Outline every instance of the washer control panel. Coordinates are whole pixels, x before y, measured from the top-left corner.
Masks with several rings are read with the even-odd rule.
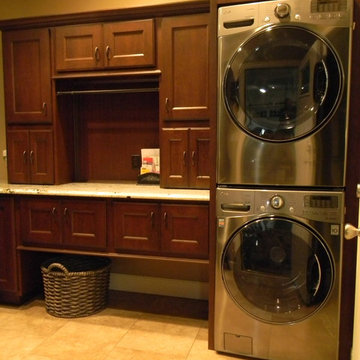
[[[310,220],[334,223],[339,223],[343,222],[344,206],[344,193],[336,191],[332,192],[328,191],[320,192],[312,191],[280,190],[278,191],[272,190],[236,189],[232,188],[220,187],[217,190],[217,212],[218,216],[247,216],[256,214],[263,215],[272,215],[295,216]]]

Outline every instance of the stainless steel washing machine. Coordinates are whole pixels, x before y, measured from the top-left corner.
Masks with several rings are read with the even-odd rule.
[[[283,0],[220,7],[218,14],[218,41],[219,49],[217,177],[217,184],[242,185],[261,185],[343,187],[345,182],[345,168],[348,108],[350,46],[352,27],[352,0]]]
[[[277,190],[260,190],[225,188],[217,188],[217,230],[214,343],[217,351],[231,353],[264,359],[279,360],[334,360],[338,358],[341,263],[341,255],[343,231],[344,192]]]

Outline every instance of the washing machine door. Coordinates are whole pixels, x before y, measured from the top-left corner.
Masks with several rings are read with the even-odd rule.
[[[343,72],[341,64],[336,54],[330,45],[316,33],[301,27],[276,25],[260,30],[242,44],[238,48],[230,60],[225,70],[223,82],[223,97],[227,111],[235,124],[253,137],[272,142],[287,142],[304,137],[316,131],[327,123],[338,106],[343,89]]]
[[[331,256],[326,246],[317,234],[304,224],[289,218],[277,217],[264,217],[252,221],[239,228],[231,237],[227,243],[222,256],[221,268],[223,281],[228,292],[238,306],[257,319],[269,323],[291,323],[300,321],[310,316],[324,305],[332,289],[334,281],[334,268]]]

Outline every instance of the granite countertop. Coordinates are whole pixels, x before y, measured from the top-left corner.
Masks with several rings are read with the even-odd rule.
[[[0,183],[0,194],[29,195],[69,196],[86,197],[119,198],[167,200],[209,201],[209,190],[179,189],[174,189],[160,188],[159,185],[140,185],[133,182],[110,183],[104,182],[94,182],[84,183],[77,182],[58,185],[20,185],[16,184]]]

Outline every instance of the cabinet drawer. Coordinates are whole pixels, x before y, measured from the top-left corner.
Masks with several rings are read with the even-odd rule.
[[[161,230],[162,236],[161,248],[164,255],[172,255],[199,258],[208,258],[208,206],[204,205],[162,205],[161,209],[163,221]]]
[[[22,199],[20,207],[21,221],[21,243],[28,245],[34,245],[49,246],[60,245],[61,241],[61,234],[57,206],[58,202],[54,200],[38,198],[40,199]]]
[[[159,207],[157,204],[133,203],[123,203],[117,202],[113,204],[113,234],[115,250],[121,251],[122,250],[153,252],[158,252],[160,248],[159,229]]]

